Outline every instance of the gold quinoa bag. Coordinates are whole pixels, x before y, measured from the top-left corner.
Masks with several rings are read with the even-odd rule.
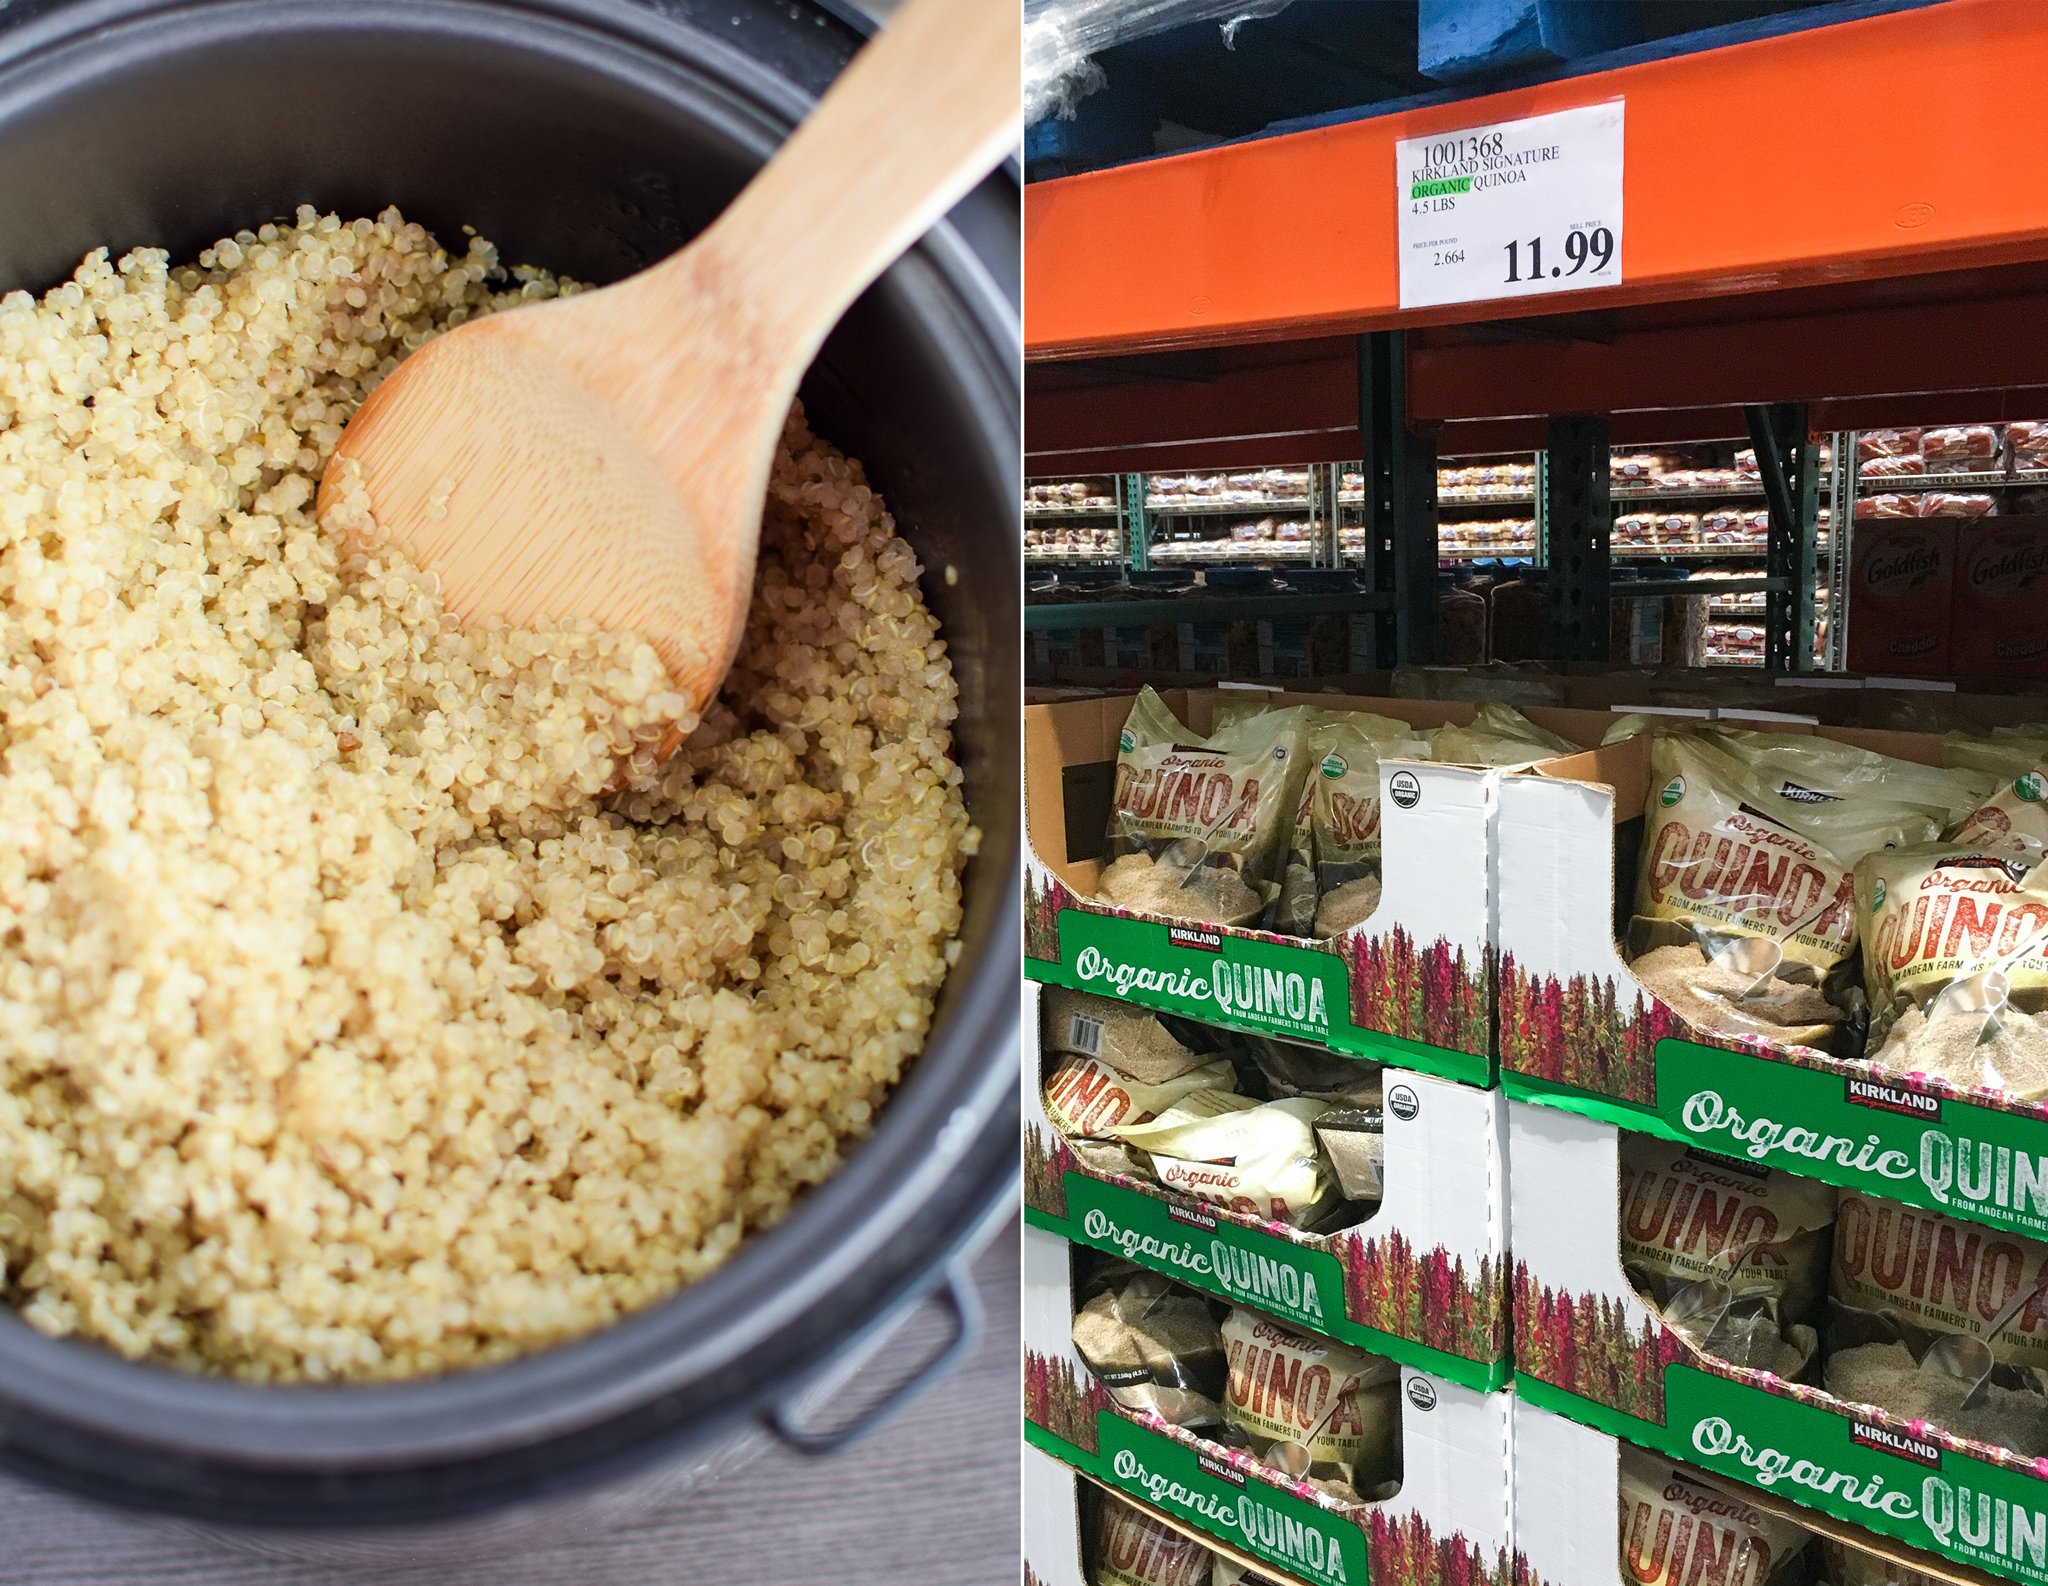
[[[1157,1414],[1172,1424],[1195,1429],[1219,1423],[1226,1376],[1222,1339],[1209,1301],[1159,1274],[1112,1260],[1098,1270],[1070,1330],[1075,1348],[1110,1395],[1123,1408]]]
[[[1229,1368],[1223,1410],[1225,1424],[1245,1435],[1254,1453],[1286,1474],[1350,1488],[1349,1496],[1367,1497],[1400,1475],[1399,1369],[1392,1361],[1287,1327],[1258,1312],[1241,1307],[1230,1310],[1221,1326]]]
[[[1384,1198],[1385,1174],[1383,1072],[1379,1064],[1273,1038],[1248,1038],[1249,1047],[1273,1097],[1307,1096],[1328,1106],[1313,1122],[1314,1136],[1338,1181],[1343,1198],[1354,1203],[1377,1203]]]
[[[1855,887],[1860,929],[1865,937],[1864,976],[1872,1010],[1868,1061],[1886,1074],[1927,1074],[1951,1083],[1991,1088],[2028,1100],[2048,1094],[2048,879],[2048,866],[1997,849],[1936,842],[1868,855],[1855,868]]]
[[[1338,1208],[1341,1198],[1335,1179],[1317,1145],[1312,1126],[1327,1107],[1317,1099],[1289,1098],[1263,1103],[1218,1089],[1192,1092],[1152,1121],[1115,1128],[1113,1137],[1147,1154],[1158,1182],[1211,1205],[1309,1229]]]
[[[1236,1071],[1214,1032],[1186,1021],[1066,988],[1045,988],[1040,996],[1041,1045],[1056,1058],[1044,1084],[1043,1099],[1049,1118],[1070,1141],[1100,1138],[1120,1124],[1148,1121],[1186,1095],[1200,1089],[1236,1090]]]
[[[1812,1536],[1803,1527],[1761,1509],[1737,1492],[1713,1485],[1651,1453],[1622,1443],[1619,1476],[1622,1579],[1643,1586],[1697,1586],[1709,1580],[1720,1586],[1794,1586],[1804,1580],[1803,1556]]]
[[[1833,1537],[1824,1537],[1822,1543],[1825,1571],[1821,1586],[1946,1586],[1945,1579],[1926,1572],[1852,1547]]]
[[[2048,853],[2048,757],[2038,758],[2021,771],[2004,778],[1990,796],[1951,830],[1949,840],[1960,845],[1992,848],[2037,862]]]
[[[2048,728],[2034,726],[1994,728],[1988,735],[1967,731],[1951,731],[1944,736],[1943,749],[1944,763],[1950,766],[1987,772],[1996,778],[2016,776],[2032,768],[2048,757]]]
[[[1381,826],[1379,762],[1382,757],[1428,758],[1429,743],[1411,724],[1370,712],[1314,712],[1307,732],[1303,788],[1294,823],[1286,874],[1273,928],[1287,934],[1326,939],[1364,920],[1377,909],[1380,894]]]
[[[1210,1550],[1133,1506],[1103,1492],[1100,1496],[1094,1570],[1090,1586],[1212,1586],[1213,1555]]]
[[[1203,740],[1184,726],[1150,687],[1141,691],[1121,733],[1108,835],[1111,862],[1103,873],[1097,895],[1115,906],[1175,918],[1242,926],[1259,918],[1275,895],[1291,819],[1298,799],[1304,710],[1299,707],[1251,712]]]
[[[1280,1586],[1280,1583],[1265,1575],[1254,1571],[1222,1555],[1217,1553],[1209,1586]]]
[[[1224,1052],[1226,1038],[1218,1031],[1192,1021],[1077,990],[1047,986],[1040,991],[1040,1036],[1042,1049],[1049,1053],[1070,1053],[1098,1059],[1144,1083],[1163,1084]]]
[[[1445,726],[1430,738],[1430,757],[1440,763],[1496,767],[1513,767],[1580,752],[1579,747],[1534,723],[1512,706],[1488,700],[1476,706],[1473,722],[1465,726]]]
[[[1833,1223],[1837,1191],[1832,1186],[1648,1135],[1626,1134],[1621,1141],[1620,1241],[1623,1264],[1633,1284],[1659,1310],[1667,1324],[1703,1351],[1734,1364],[1796,1378],[1812,1358],[1819,1340],[1811,1323],[1827,1287],[1828,1233]]]
[[[1194,1091],[1206,1089],[1229,1091],[1235,1087],[1235,1072],[1228,1058],[1219,1058],[1158,1085],[1147,1085],[1099,1060],[1072,1054],[1063,1054],[1045,1083],[1043,1098],[1048,1117],[1068,1139],[1105,1138],[1121,1125],[1148,1122]]]
[[[1877,1198],[1842,1194],[1833,1258],[1830,1345],[1823,1385],[1838,1397],[1931,1422],[1947,1431],[2039,1458],[2048,1452],[2048,1296],[2039,1292],[2048,1243]],[[1986,1339],[1996,1366],[1977,1403],[1963,1407],[1972,1385],[1924,1361],[1929,1349],[1943,1334],[1977,1335],[2022,1293],[2033,1296],[1996,1336]]]
[[[1968,767],[1937,767],[1876,752],[1817,735],[1715,726],[1703,729],[1703,736],[1738,759],[1764,786],[1792,803],[1809,806],[1868,798],[1918,808],[1945,827],[1975,806],[1991,790],[1992,778]]]
[[[1856,942],[1851,867],[1863,854],[1890,844],[1923,840],[1935,830],[1933,820],[1899,803],[1829,801],[1806,807],[1762,785],[1724,750],[1693,735],[1659,735],[1650,747],[1651,784],[1635,904],[1638,919],[1672,922],[1713,938],[1760,936],[1776,940],[1787,959],[1824,974],[1848,957]]]

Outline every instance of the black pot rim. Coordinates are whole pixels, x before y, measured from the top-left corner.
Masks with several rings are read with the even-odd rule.
[[[0,1309],[0,1432],[31,1469],[37,1435],[188,1462],[198,1471],[320,1476],[453,1465],[584,1433],[660,1400],[672,1405],[671,1422],[707,1428],[760,1410],[924,1284],[1013,1185],[1016,1012],[1019,937],[1015,905],[1003,910],[977,961],[956,970],[931,1041],[880,1115],[873,1135],[776,1227],[757,1235],[713,1276],[596,1333],[507,1364],[395,1385],[259,1386],[125,1361],[95,1344],[47,1338]],[[808,106],[810,96],[727,42],[636,6],[593,0],[202,0],[79,0],[0,33],[0,127],[35,102],[117,81],[124,63],[266,30],[485,30],[492,44],[573,51],[597,68],[656,79],[701,96],[763,159]],[[990,371],[1012,369],[1019,322],[1013,305],[948,221],[917,245],[916,262],[945,282],[950,311],[969,325]],[[846,1306],[864,1266],[888,1263],[921,1216],[933,1221],[926,1253],[891,1290]],[[1022,870],[1015,834],[991,830],[977,867],[979,887],[1016,897]],[[748,1358],[770,1336],[788,1348],[771,1363]],[[991,1152],[1013,1156],[989,1191]]]

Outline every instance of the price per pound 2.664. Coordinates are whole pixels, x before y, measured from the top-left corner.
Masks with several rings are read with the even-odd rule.
[[[1502,247],[1506,257],[1505,283],[1510,284],[1549,276],[1554,278],[1601,272],[1613,262],[1615,245],[1612,231],[1602,226],[1567,233],[1562,242],[1564,264],[1554,263],[1545,268],[1543,238],[1534,236],[1526,241],[1510,241]]]

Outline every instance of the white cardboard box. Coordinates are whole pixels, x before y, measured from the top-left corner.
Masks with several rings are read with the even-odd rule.
[[[1381,762],[1382,900],[1371,918],[1323,943],[1245,928],[1187,925],[1123,911],[1095,901],[1118,741],[1134,695],[1027,706],[1025,726],[1026,826],[1026,969],[1032,978],[1116,996],[1195,1019],[1380,1058],[1472,1083],[1492,1082],[1491,830],[1500,776],[1496,771],[1392,760]],[[1471,719],[1470,704],[1269,691],[1272,703],[1369,710],[1431,727]],[[1172,690],[1162,697],[1195,732],[1206,731],[1222,690]]]
[[[1476,1579],[1506,1570],[1511,1537],[1508,1474],[1510,1394],[1479,1392],[1405,1367],[1402,1372],[1403,1473],[1401,1491],[1385,1501],[1353,1508],[1258,1465],[1251,1456],[1111,1406],[1070,1341],[1074,1301],[1071,1246],[1053,1233],[1027,1226],[1024,1232],[1023,1324],[1027,1377],[1027,1439],[1032,1446],[1159,1511],[1219,1547],[1255,1561],[1262,1570],[1311,1586],[1437,1586],[1436,1565],[1446,1549],[1470,1555]],[[1423,1557],[1432,1573],[1420,1573],[1407,1561]]]
[[[1513,1410],[1513,1515],[1517,1586],[1640,1586],[1621,1561],[1620,1510],[1623,1445],[1615,1438],[1518,1399]],[[1984,1586],[1991,1577],[1913,1552],[1814,1511],[1757,1495],[1758,1505],[1820,1533],[1917,1570],[1927,1579],[1963,1586]]]
[[[1323,1234],[1306,1233],[1267,1219],[1213,1207],[1140,1180],[1105,1178],[1074,1158],[1044,1109],[1041,1066],[1027,1068],[1024,1090],[1027,1218],[1035,1225],[1153,1268],[1221,1298],[1252,1304],[1285,1321],[1477,1388],[1499,1388],[1508,1378],[1505,1104],[1500,1092],[1391,1067],[1385,1068],[1385,1199],[1364,1223]],[[1045,1044],[1038,1026],[1041,987],[1026,985],[1026,1050],[1035,1060]]]
[[[1515,1258],[1516,1401],[1659,1452],[1675,1460],[1959,1564],[1981,1565],[2010,1580],[2048,1584],[2048,1468],[1953,1438],[1926,1424],[1835,1399],[1821,1390],[1716,1362],[1694,1353],[1650,1311],[1623,1271],[1620,1249],[1620,1134],[1613,1125],[1560,1110],[1509,1102],[1510,1226]],[[1530,1485],[1519,1536],[1530,1556],[1555,1569],[1534,1512],[1557,1496],[1542,1485],[1567,1478],[1544,1468],[1554,1453],[1546,1444],[1517,1442],[1516,1463]],[[1546,1576],[1553,1586],[1579,1586],[1585,1576]]]

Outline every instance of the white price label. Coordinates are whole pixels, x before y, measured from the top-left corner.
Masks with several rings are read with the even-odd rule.
[[[1624,101],[1612,102],[1397,142],[1399,289],[1403,309],[1613,286],[1622,280]]]

